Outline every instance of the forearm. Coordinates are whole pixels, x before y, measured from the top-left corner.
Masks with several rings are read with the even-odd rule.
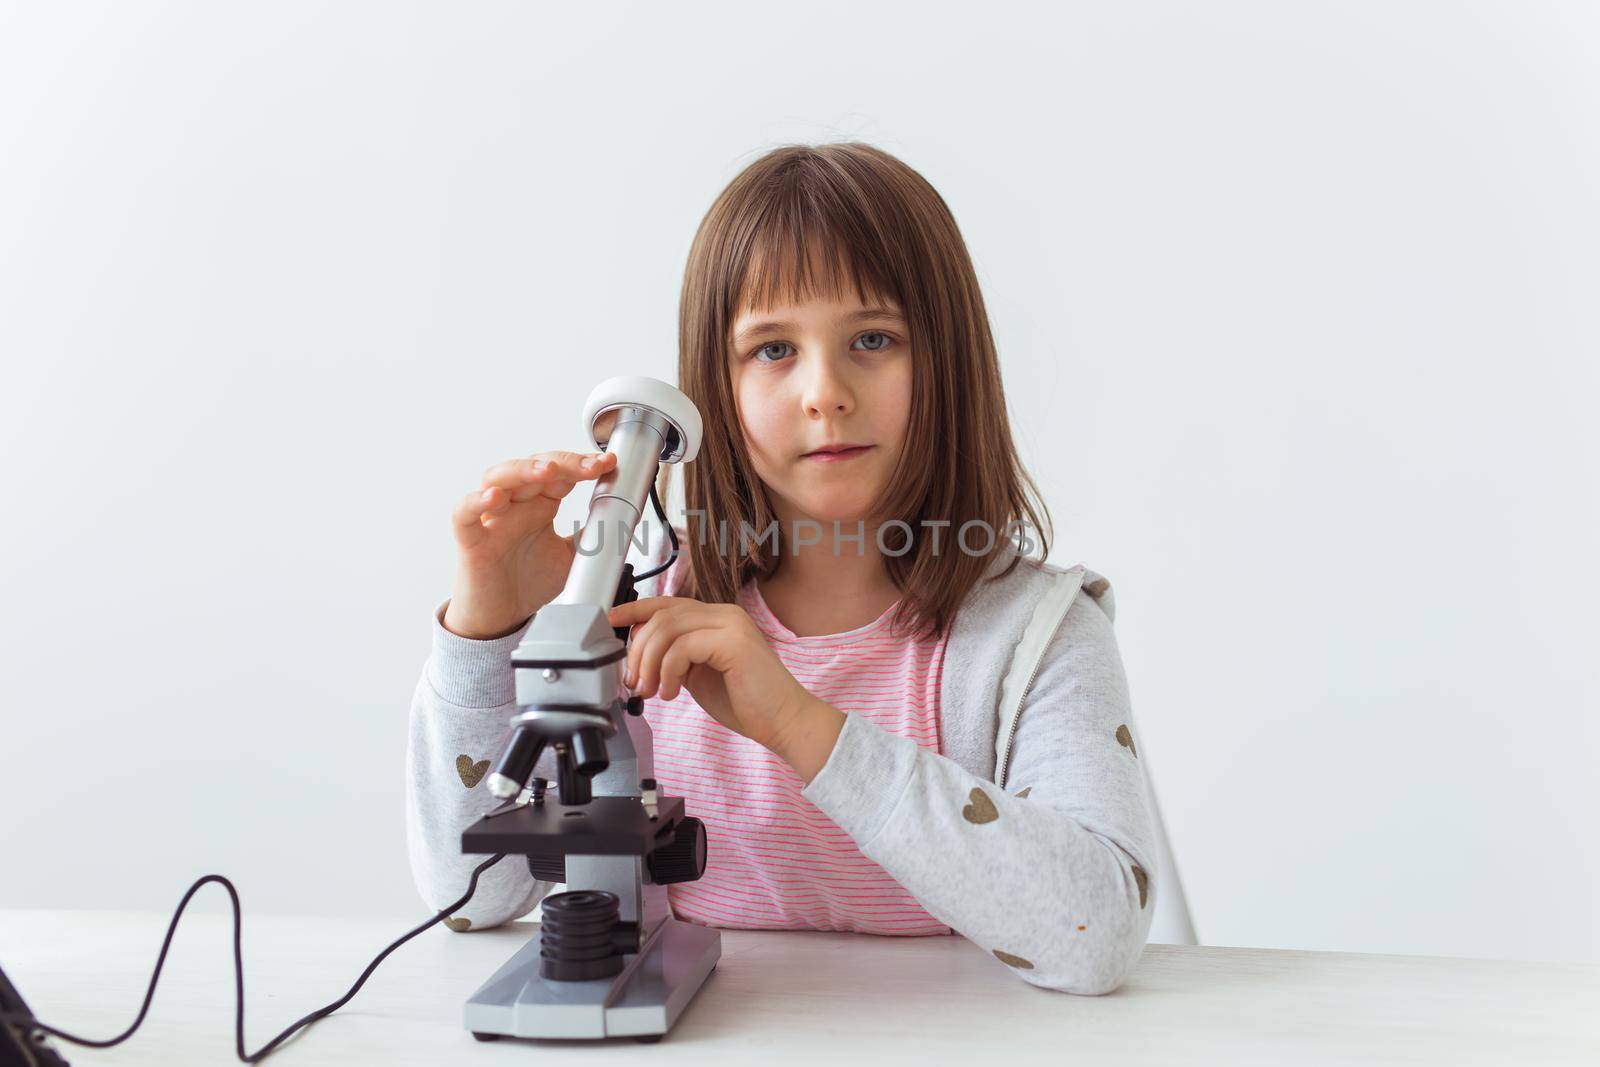
[[[463,708],[443,700],[424,677],[413,696],[407,750],[405,813],[408,860],[419,895],[429,909],[442,909],[466,893],[472,870],[489,857],[462,852],[461,833],[497,804],[482,782],[489,764],[503,744],[504,723],[515,708]],[[452,914],[454,930],[482,929],[518,918],[530,910],[551,885],[535,881],[520,856],[509,855],[481,876],[472,900]]]
[[[1105,993],[1120,984],[1142,948],[1150,917],[1145,873],[1116,840],[1089,829],[1062,809],[1011,794],[910,739],[893,735],[856,716],[850,716],[825,767],[810,781],[804,795],[849,833],[863,852],[915,895],[923,908],[1010,967],[1029,983],[1075,993]]]
[[[498,803],[483,783],[490,761],[500,753],[515,709],[509,656],[517,638],[509,635],[496,641],[476,641],[452,634],[441,623],[442,610],[434,609],[433,648],[413,695],[408,736],[405,811],[409,861],[417,890],[429,908],[441,909],[466,893],[471,871],[489,857],[461,852],[461,833]],[[525,915],[551,886],[534,880],[520,857],[510,855],[481,876],[472,900],[456,912],[454,930],[487,928]]]
[[[843,712],[819,699],[812,698],[783,737],[771,746],[771,750],[787,761],[805,783],[809,784],[823,768],[833,751],[847,718]]]

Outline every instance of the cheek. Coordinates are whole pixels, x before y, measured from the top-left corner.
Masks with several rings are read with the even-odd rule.
[[[779,412],[779,407],[773,397],[753,388],[744,388],[736,382],[735,395],[740,425],[753,461],[761,468],[770,467],[770,457],[783,448],[784,424]]]
[[[879,414],[878,425],[884,437],[903,446],[905,433],[909,423],[912,393],[912,380],[911,363],[909,358],[899,362],[881,381],[874,406]]]

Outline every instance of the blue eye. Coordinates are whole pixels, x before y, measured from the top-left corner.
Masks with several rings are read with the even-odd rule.
[[[888,334],[882,331],[869,331],[859,336],[858,341],[869,338],[876,338],[880,340],[877,345],[865,347],[862,351],[877,352],[884,351],[895,343],[894,339]],[[752,361],[771,363],[780,361],[782,357],[771,359],[760,358],[770,349],[791,347],[788,342],[771,342],[755,350],[751,357]]]

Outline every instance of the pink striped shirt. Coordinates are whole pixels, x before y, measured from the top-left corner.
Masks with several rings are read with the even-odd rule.
[[[685,798],[687,812],[705,822],[709,841],[706,874],[698,881],[668,886],[668,897],[676,917],[707,926],[755,929],[810,929],[906,936],[949,934],[952,930],[932,917],[880,866],[863,855],[850,837],[802,795],[803,781],[779,756],[714,721],[684,688],[673,701],[647,697],[643,715],[653,731],[656,776],[663,792]],[[939,751],[939,693],[945,638],[918,639],[889,633],[895,604],[870,623],[844,633],[799,637],[777,620],[752,579],[737,597],[790,673],[811,693],[838,708]]]

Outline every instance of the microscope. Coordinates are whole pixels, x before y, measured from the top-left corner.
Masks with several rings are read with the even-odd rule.
[[[597,447],[618,456],[613,469],[596,481],[570,573],[562,593],[538,611],[512,655],[516,707],[505,746],[486,781],[491,794],[507,802],[463,831],[462,852],[522,855],[535,878],[565,883],[567,890],[544,898],[539,936],[517,951],[465,1004],[465,1024],[475,1037],[582,1038],[625,1036],[656,1042],[669,1030],[720,959],[720,933],[672,917],[666,886],[699,879],[706,868],[706,835],[703,823],[685,814],[683,799],[661,795],[654,782],[651,731],[641,715],[644,702],[622,686],[627,630],[609,625],[608,608],[637,599],[627,552],[648,500],[666,521],[653,487],[659,464],[693,460],[703,435],[700,413],[682,392],[654,378],[632,376],[607,379],[592,391],[584,407],[583,429]],[[542,756],[555,752],[557,799],[547,796],[548,779],[532,776]]]

